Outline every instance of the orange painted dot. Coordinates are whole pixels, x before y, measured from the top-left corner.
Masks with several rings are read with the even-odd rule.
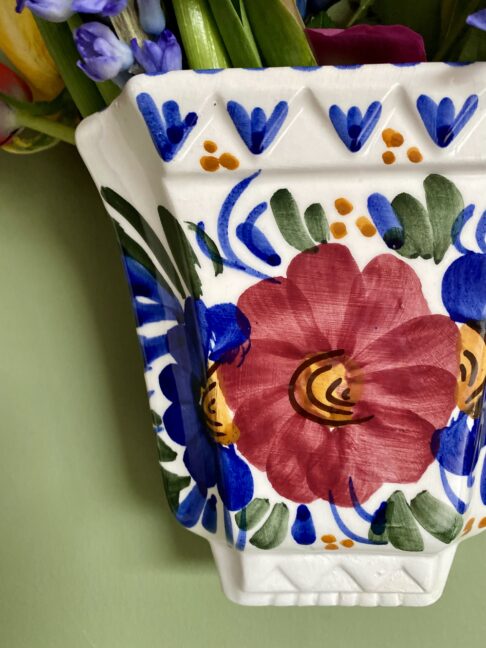
[[[326,544],[324,548],[326,550],[338,550],[339,548],[337,544],[336,544],[330,543],[332,544]]]
[[[335,207],[336,209],[340,215],[346,215],[350,213],[353,209],[353,207],[352,203],[345,198],[340,198],[335,201]]]
[[[225,168],[229,170],[234,170],[238,168],[240,163],[236,157],[229,153],[223,153],[219,158],[219,163]]]
[[[333,235],[335,239],[340,239],[346,236],[347,234],[347,229],[345,224],[340,222],[335,222],[330,225],[330,230]]]
[[[416,164],[422,162],[423,160],[423,156],[419,149],[416,147],[412,147],[408,149],[407,154],[408,158],[411,162]]]
[[[220,165],[218,158],[211,156],[203,156],[200,160],[201,167],[206,171],[210,172],[214,172],[218,170]]]
[[[399,132],[391,128],[386,128],[382,133],[382,137],[385,143],[389,147],[399,147],[403,145],[404,139],[403,135]]]
[[[207,152],[211,154],[216,152],[218,148],[217,144],[214,141],[210,140],[206,140],[204,143],[204,148]]]
[[[356,224],[363,236],[367,237],[371,237],[375,235],[377,231],[375,227],[371,221],[365,216],[361,216],[356,220]]]
[[[391,151],[387,151],[383,153],[382,157],[383,161],[386,165],[390,165],[395,163],[396,159],[395,154]]]
[[[472,518],[468,520],[468,521],[465,525],[463,531],[463,535],[464,535],[468,534],[471,531],[475,521],[475,518]]]
[[[481,519],[478,524],[478,528],[486,528],[486,517],[485,517]]]
[[[354,542],[350,539],[346,539],[342,541],[341,542],[340,544],[346,548],[350,548],[354,546]]]
[[[322,542],[327,543],[334,543],[336,542],[336,538],[334,535],[330,534],[326,534],[321,537]]]

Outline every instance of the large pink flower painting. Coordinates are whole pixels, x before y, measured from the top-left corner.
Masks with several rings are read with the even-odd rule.
[[[432,314],[422,293],[420,281],[409,265],[388,253],[374,258],[361,272],[346,246],[325,243],[314,252],[300,253],[289,265],[287,277],[261,281],[244,292],[237,305],[251,322],[251,349],[242,365],[224,364],[218,370],[221,386],[240,433],[237,449],[257,468],[265,472],[276,491],[288,499],[305,504],[321,498],[343,506],[352,506],[351,491],[363,503],[384,483],[415,483],[434,459],[430,445],[434,431],[446,425],[455,405],[455,390],[458,371],[458,328],[447,316]]]

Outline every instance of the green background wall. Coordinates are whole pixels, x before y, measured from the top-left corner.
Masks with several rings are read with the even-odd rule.
[[[242,608],[229,603],[222,595],[208,545],[175,524],[164,501],[145,396],[142,371],[128,295],[111,225],[76,151],[61,147],[33,157],[0,156],[0,648],[168,648],[333,647],[413,648],[484,647],[486,640],[486,533],[460,546],[444,597],[434,607],[421,609]]]

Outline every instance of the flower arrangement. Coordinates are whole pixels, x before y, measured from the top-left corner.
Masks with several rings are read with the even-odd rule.
[[[142,73],[157,75],[184,68],[213,69],[232,67],[351,65],[366,63],[409,63],[444,60],[459,63],[486,59],[486,2],[482,0],[455,2],[447,0],[293,0],[124,0],[3,0],[0,7],[0,99],[0,148],[11,153],[32,153],[55,145],[59,140],[74,144],[74,130],[80,119],[102,109],[111,103],[131,76]]]

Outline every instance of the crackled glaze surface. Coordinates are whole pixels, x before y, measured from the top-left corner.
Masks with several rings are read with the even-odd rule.
[[[482,422],[485,377],[486,241],[484,64],[461,67],[429,63],[421,66],[368,66],[349,68],[234,70],[135,77],[110,109],[85,121],[78,131],[78,146],[100,190],[118,233],[133,298],[164,482],[171,509],[180,523],[210,539],[226,592],[235,601],[251,604],[421,605],[432,602],[441,594],[458,540],[486,527],[485,435]]]

